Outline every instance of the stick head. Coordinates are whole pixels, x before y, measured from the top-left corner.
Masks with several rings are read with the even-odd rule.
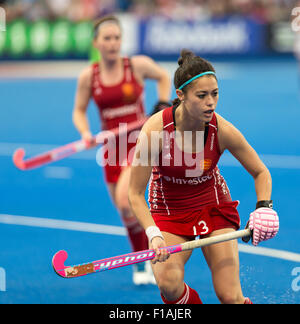
[[[67,252],[63,250],[60,250],[53,256],[52,263],[53,268],[56,273],[60,276],[66,278],[65,270],[66,266],[64,264],[68,256]]]
[[[54,270],[58,275],[64,278],[72,278],[86,275],[90,273],[94,273],[95,271],[94,264],[92,263],[85,264],[74,266],[65,266],[65,262],[68,257],[68,255],[66,251],[62,250],[60,251],[59,251],[53,256],[52,263]]]
[[[24,149],[20,148],[16,150],[13,155],[13,161],[16,167],[20,169],[21,170],[25,170],[25,166],[24,159],[25,153]]]

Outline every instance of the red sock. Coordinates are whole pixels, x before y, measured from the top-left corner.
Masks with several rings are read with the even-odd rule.
[[[245,302],[244,300],[244,304],[253,304],[251,300],[249,299],[251,298],[246,297]]]
[[[185,283],[185,288],[183,293],[177,300],[173,301],[168,301],[161,293],[161,297],[165,305],[166,304],[203,304],[198,294],[195,290],[191,288],[186,284]]]
[[[148,249],[148,239],[146,235],[144,230],[135,217],[130,217],[125,220],[123,219],[124,224],[127,230],[127,231],[132,248],[134,252]]]

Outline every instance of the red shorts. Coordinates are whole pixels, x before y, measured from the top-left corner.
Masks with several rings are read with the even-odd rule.
[[[104,175],[106,183],[117,183],[120,175],[122,171],[123,167],[119,166],[108,166],[108,165],[104,167]]]
[[[129,143],[127,145],[127,150],[120,154],[119,145],[119,141],[117,141],[116,148],[113,148],[113,151],[107,151],[111,148],[107,147],[103,147],[103,161],[105,161],[104,168],[104,173],[105,179],[107,183],[117,183],[121,173],[123,169],[131,165],[133,159],[134,153],[134,149],[137,144]]]
[[[206,235],[214,231],[226,228],[232,228],[236,230],[240,229],[240,218],[237,209],[239,202],[237,201],[231,201],[229,202],[225,202],[218,205],[211,205],[197,211],[190,211],[184,215],[174,215],[166,217],[165,215],[152,214],[154,220],[157,226],[163,231],[183,236],[195,237],[199,235]]]

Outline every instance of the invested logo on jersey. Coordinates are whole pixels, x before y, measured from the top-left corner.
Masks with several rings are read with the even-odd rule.
[[[207,181],[212,179],[213,177],[212,173],[209,174],[201,177],[187,178],[177,178],[173,176],[171,177],[167,176],[163,176],[163,179],[168,182],[170,182],[177,185],[199,185]]]
[[[200,163],[200,168],[204,171],[206,171],[210,169],[212,164],[212,160],[208,159],[203,159],[205,160],[201,160]]]
[[[132,102],[130,101],[135,100],[135,93],[133,84],[129,83],[124,83],[122,86],[122,88],[123,98],[125,102]]]

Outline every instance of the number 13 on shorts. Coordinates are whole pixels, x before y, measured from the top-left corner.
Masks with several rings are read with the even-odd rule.
[[[200,233],[198,234],[202,235],[207,234],[211,231],[210,230],[207,225],[205,221],[203,220],[202,220],[197,224],[202,228]]]
[[[212,230],[212,225],[210,221],[205,219],[204,221],[203,219],[196,223],[198,224],[193,226],[194,236],[201,235],[209,234]]]

